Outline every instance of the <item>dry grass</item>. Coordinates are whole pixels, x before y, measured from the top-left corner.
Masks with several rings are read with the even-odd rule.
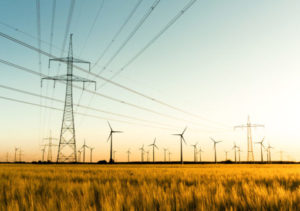
[[[300,165],[175,165],[116,165],[112,166],[106,165],[26,165],[2,164],[0,168],[0,210],[246,210],[295,210],[300,208]]]

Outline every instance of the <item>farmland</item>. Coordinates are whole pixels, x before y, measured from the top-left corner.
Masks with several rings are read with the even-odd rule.
[[[70,165],[0,164],[0,210],[131,210],[203,210],[230,209],[235,210],[246,209],[250,210],[257,209],[268,209],[285,210],[300,208],[300,165],[236,165],[232,164],[228,165],[221,164],[213,165]]]

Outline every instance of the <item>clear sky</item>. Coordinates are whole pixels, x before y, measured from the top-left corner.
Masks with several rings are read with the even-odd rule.
[[[278,151],[283,150],[285,159],[300,160],[300,127],[299,123],[300,115],[299,73],[300,65],[300,2],[295,0],[283,1],[253,0],[249,1],[231,0],[227,1],[205,0],[198,0],[187,12],[114,80],[123,85],[194,114],[205,117],[204,119],[182,113],[163,106],[108,83],[97,92],[169,115],[183,119],[179,121],[141,110],[84,92],[79,104],[160,123],[150,124],[75,107],[76,111],[102,117],[99,119],[75,115],[77,146],[80,147],[86,138],[87,145],[94,146],[94,160],[109,159],[109,145],[106,141],[109,131],[106,119],[124,120],[134,124],[111,121],[113,128],[125,132],[115,136],[116,161],[126,160],[126,151],[130,148],[132,152],[131,160],[140,160],[140,148],[144,143],[147,150],[151,150],[148,146],[156,136],[158,145],[157,160],[163,160],[163,148],[168,148],[172,154],[172,160],[179,160],[179,139],[169,134],[181,132],[188,125],[186,135],[187,145],[184,145],[184,160],[193,160],[193,148],[189,145],[198,142],[204,151],[203,160],[213,160],[213,145],[209,137],[224,141],[218,145],[218,159],[222,160],[225,156],[224,151],[230,150],[229,157],[233,159],[232,145],[234,141],[241,146],[243,160],[246,160],[246,130],[233,130],[234,125],[246,124],[248,114],[252,123],[265,124],[265,129],[258,128],[253,130],[253,142],[260,141],[265,135],[267,143],[273,146],[272,159],[279,159]],[[69,33],[73,33],[74,56],[95,63],[136,4],[139,0],[76,0],[70,26]],[[5,161],[7,151],[12,161],[15,147],[21,147],[24,153],[24,159],[28,161],[41,159],[41,146],[51,130],[55,137],[59,138],[62,116],[62,112],[6,101],[0,98],[0,159]],[[186,0],[162,0],[132,38],[101,75],[108,78],[120,69],[180,11],[190,1]],[[0,5],[0,31],[38,48],[38,41],[36,1],[10,0],[1,0]],[[40,88],[40,78],[0,63],[0,84],[64,100],[65,85],[57,84],[54,90],[52,81]],[[38,53],[0,37],[0,58],[39,72]],[[143,0],[128,23],[99,63],[91,72],[98,73],[114,54],[154,2],[153,0]],[[66,31],[71,0],[59,0],[56,5],[54,22],[52,54],[60,58]],[[53,0],[40,0],[41,49],[49,53]],[[63,104],[40,99],[0,88],[0,96],[15,98],[39,104],[63,108]],[[59,67],[55,64],[48,69],[48,57],[42,55],[41,70],[43,74],[56,75]],[[99,88],[103,82],[74,69],[76,75],[96,80]],[[74,103],[77,104],[82,91],[74,88]],[[254,144],[255,160],[259,160],[259,146]],[[64,74],[66,69],[63,64],[60,68],[60,74]]]

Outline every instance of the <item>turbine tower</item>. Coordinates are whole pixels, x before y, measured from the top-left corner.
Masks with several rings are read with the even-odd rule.
[[[224,151],[225,153],[225,161],[227,161],[227,159],[228,151]]]
[[[164,162],[166,162],[166,154],[168,150],[167,148],[162,149],[164,150]]]
[[[271,149],[273,149],[272,145],[271,147],[270,145],[270,143],[267,148],[268,152],[267,150],[268,154],[268,161],[271,162]]]
[[[128,156],[128,164],[130,161],[130,156],[131,152],[129,148],[127,152]]]
[[[122,131],[114,131],[111,126],[108,120],[108,124],[110,128],[110,132],[109,136],[107,140],[107,143],[110,139],[110,158],[109,163],[113,163],[114,161],[112,155],[113,157],[113,134],[116,133],[122,133]]]
[[[49,68],[52,61],[62,62],[67,64],[67,74],[65,75],[49,77],[42,78],[41,85],[42,85],[43,80],[54,80],[54,87],[56,81],[65,81],[66,83],[65,103],[64,108],[62,123],[60,136],[58,150],[57,158],[57,162],[77,162],[76,145],[75,126],[74,122],[73,105],[73,82],[82,82],[84,87],[85,83],[97,83],[94,81],[90,80],[77,76],[73,75],[73,63],[82,63],[89,64],[89,70],[90,68],[90,62],[84,61],[79,59],[73,58],[72,35],[70,33],[70,39],[68,56],[64,58],[55,58],[49,60]]]
[[[257,144],[260,144],[261,146],[261,162],[263,162],[263,151],[264,145],[263,144],[265,137],[261,140],[263,141],[258,142],[254,142]]]
[[[152,146],[153,150],[152,148],[153,152],[153,164],[155,161],[155,148],[158,149],[158,148],[155,142],[156,142],[156,138],[155,138],[153,143],[148,146]]]
[[[253,128],[260,127],[264,127],[264,125],[258,124],[251,124],[250,120],[250,116],[248,116],[248,121],[246,125],[239,125],[234,127],[234,129],[239,128],[247,128],[247,161],[254,161],[253,145],[252,142],[252,133],[251,129]]]
[[[223,141],[217,141],[211,137],[209,138],[213,141],[214,145],[214,151],[215,163],[217,163],[217,158],[216,145],[221,142]]]
[[[172,154],[169,150],[168,154],[169,158],[169,163],[171,160],[171,154]]]
[[[183,156],[182,145],[183,140],[184,141],[186,145],[186,142],[183,135],[184,135],[185,131],[186,131],[187,127],[186,127],[181,134],[173,134],[173,135],[181,137],[180,138],[180,161],[183,165]]]
[[[197,158],[196,159],[197,149],[197,145],[198,143],[193,144],[195,145],[191,145],[194,149],[194,162],[196,162]]]

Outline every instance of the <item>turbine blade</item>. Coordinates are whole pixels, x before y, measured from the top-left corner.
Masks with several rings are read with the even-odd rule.
[[[187,129],[187,127],[185,127],[184,131],[183,129],[182,136],[184,134]]]
[[[107,121],[111,131],[113,131],[109,121]]]
[[[111,137],[112,133],[110,133],[109,138],[108,136],[107,143]]]

